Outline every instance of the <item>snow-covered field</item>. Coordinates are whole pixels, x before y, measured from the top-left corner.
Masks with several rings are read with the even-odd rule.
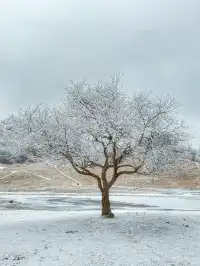
[[[40,266],[93,265],[134,265],[142,266],[157,265],[161,266],[200,265],[200,192],[180,191],[160,191],[149,193],[136,193],[132,194],[114,193],[111,198],[113,209],[116,215],[116,219],[105,219],[100,217],[98,194],[78,194],[20,193],[0,193],[0,265],[5,266],[23,265]]]

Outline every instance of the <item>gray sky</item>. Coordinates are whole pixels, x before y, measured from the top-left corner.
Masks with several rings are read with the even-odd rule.
[[[1,36],[0,49],[0,117],[1,118],[25,105],[40,102],[54,103],[62,97],[63,89],[70,79],[79,80],[86,77],[91,81],[109,77],[113,72],[124,72],[123,81],[124,85],[129,91],[150,90],[157,93],[162,92],[174,93],[183,106],[180,110],[187,120],[192,132],[196,132],[194,144],[200,143],[200,57],[200,0],[83,0],[0,0],[0,32]]]

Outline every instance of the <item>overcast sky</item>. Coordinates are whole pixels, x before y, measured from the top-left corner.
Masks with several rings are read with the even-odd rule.
[[[86,76],[91,81],[107,78],[114,72],[124,72],[123,81],[124,85],[130,92],[141,90],[150,90],[157,93],[166,92],[173,93],[183,106],[180,111],[185,117],[191,129],[196,135],[194,143],[200,143],[200,20],[200,0],[195,0],[50,0],[0,0],[0,119],[26,105],[39,102],[55,103],[61,98],[64,87],[70,79],[79,80]]]

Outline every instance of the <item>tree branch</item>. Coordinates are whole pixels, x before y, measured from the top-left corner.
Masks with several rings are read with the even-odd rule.
[[[137,170],[127,171],[126,172],[125,170],[120,172],[117,174],[117,178],[118,177],[124,174],[127,175],[129,175],[137,173]]]
[[[127,175],[129,175],[137,173],[139,169],[144,165],[142,163],[141,165],[134,168],[135,169],[131,171],[130,169],[130,171],[126,171],[126,170],[118,172],[117,177],[118,177],[124,174]]]
[[[102,170],[102,175],[101,176],[103,184],[103,187],[106,188],[108,187],[108,183],[106,178],[106,174],[109,167],[108,160],[108,156],[106,156],[105,162],[103,167]]]
[[[119,157],[115,159],[117,160],[116,161],[117,165],[119,165],[127,155],[128,154],[130,153],[130,149],[131,151],[129,144],[123,151]]]
[[[111,181],[108,183],[108,187],[110,188],[115,182],[117,178],[117,169],[119,158],[117,160],[116,155],[117,154],[116,147],[116,143],[113,143],[113,173]]]
[[[98,183],[98,186],[101,192],[103,191],[103,190],[100,177],[97,175],[91,172],[87,169],[86,168],[82,168],[76,165],[73,161],[73,159],[68,155],[66,155],[62,154],[65,156],[72,166],[74,170],[80,174],[88,176],[90,176],[96,179]],[[80,168],[82,169],[80,171],[79,167]]]
[[[134,166],[130,164],[123,164],[125,165],[121,165],[117,166],[117,169],[124,167],[129,167],[134,168]]]
[[[116,149],[116,143],[113,143],[113,176],[114,178],[117,174],[117,169],[118,161],[116,159],[116,152],[117,154]]]
[[[89,161],[89,164],[90,162],[91,166],[95,166],[98,167],[103,168],[104,166],[93,161]]]

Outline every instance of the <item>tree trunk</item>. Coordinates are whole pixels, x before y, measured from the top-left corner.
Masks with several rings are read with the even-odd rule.
[[[109,218],[114,218],[114,215],[111,210],[109,196],[109,191],[108,189],[104,189],[102,192],[102,216]]]

